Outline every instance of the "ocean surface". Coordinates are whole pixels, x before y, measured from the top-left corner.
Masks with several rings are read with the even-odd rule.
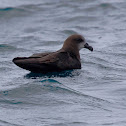
[[[0,126],[126,126],[126,0],[35,0],[0,0]],[[29,56],[35,53],[50,51],[55,51],[61,48],[64,41],[67,37],[76,33],[83,35],[88,43],[93,46],[94,49],[93,53],[83,48],[80,52],[82,67],[80,70],[66,71],[60,73],[42,74],[35,74],[20,68],[11,62],[13,58],[23,56]]]

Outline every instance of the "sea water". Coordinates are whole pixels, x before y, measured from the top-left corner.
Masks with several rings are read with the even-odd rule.
[[[14,1],[7,0],[0,0],[0,126],[107,126],[105,125],[114,126],[126,126],[126,1],[124,0],[81,0],[12,0]],[[23,57],[32,55],[34,53],[49,51],[55,51],[61,48],[64,41],[67,37],[76,33],[83,35],[88,43],[94,48],[93,53],[83,48],[80,52],[82,67],[80,70],[66,71],[60,73],[46,74],[45,75],[32,73],[18,67],[11,62],[13,58],[22,56]]]

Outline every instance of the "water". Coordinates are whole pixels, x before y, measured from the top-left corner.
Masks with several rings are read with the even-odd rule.
[[[9,0],[1,0],[0,3],[0,83],[0,126],[103,126],[107,125],[112,126],[126,126],[126,68],[126,36],[125,38],[126,30],[126,0],[111,0],[107,1],[95,0],[91,1],[91,0],[48,0],[36,0],[38,1],[30,0],[13,0],[13,2]],[[46,75],[29,73],[28,71],[21,69],[12,63],[12,58],[19,56],[29,56],[37,52],[54,51],[61,48],[64,40],[70,35],[76,33],[82,34],[86,39],[88,43],[94,47],[94,52],[90,52],[84,48],[80,52],[81,56],[82,70],[65,71],[61,73],[55,73]]]

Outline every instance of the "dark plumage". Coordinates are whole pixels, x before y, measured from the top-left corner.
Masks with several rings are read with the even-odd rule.
[[[55,72],[66,70],[77,69],[81,69],[81,65],[80,58],[79,50],[82,48],[87,48],[91,51],[93,51],[93,48],[86,43],[84,38],[80,35],[76,35],[78,34],[74,35],[73,35],[67,38],[64,43],[62,48],[59,50],[55,52],[42,53],[36,54],[31,55],[33,56],[27,57],[18,57],[13,59],[13,62],[18,66],[24,69],[28,70],[32,72],[42,73]]]

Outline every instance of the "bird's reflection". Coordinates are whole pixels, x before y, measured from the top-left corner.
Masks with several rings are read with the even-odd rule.
[[[29,78],[35,79],[39,77],[45,78],[48,77],[46,78],[60,77],[72,77],[79,74],[79,72],[75,70],[65,70],[67,71],[57,72],[51,72],[44,74],[40,73],[36,73],[30,72],[30,73],[25,75],[24,77],[28,79]]]

